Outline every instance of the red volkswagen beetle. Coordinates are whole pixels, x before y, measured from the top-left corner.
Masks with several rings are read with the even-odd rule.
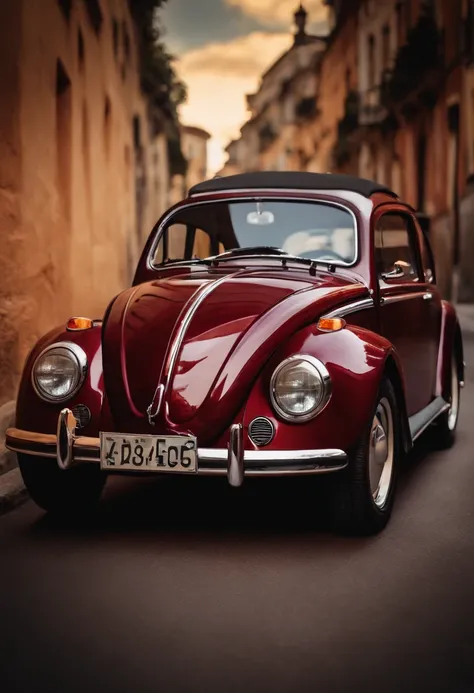
[[[337,530],[366,534],[381,531],[391,515],[400,460],[428,426],[438,446],[451,446],[455,436],[464,371],[462,336],[454,308],[439,296],[430,244],[412,209],[387,188],[371,181],[349,176],[295,172],[259,172],[208,180],[190,189],[189,197],[166,213],[153,230],[140,259],[132,286],[113,298],[101,320],[73,318],[44,336],[34,348],[25,365],[17,402],[16,427],[7,431],[7,448],[17,452],[23,479],[34,501],[45,510],[56,513],[82,512],[98,500],[108,475],[130,473],[226,476],[230,485],[240,487],[248,477],[333,475],[331,506]]]

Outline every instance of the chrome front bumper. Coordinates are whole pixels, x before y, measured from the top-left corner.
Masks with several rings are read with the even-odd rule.
[[[243,430],[241,425],[233,425],[230,430],[230,441],[227,448],[198,448],[198,475],[227,476],[230,485],[237,487],[242,485],[245,476],[273,476],[322,474],[344,469],[347,465],[347,456],[342,450],[334,449],[306,450],[243,450]],[[64,408],[58,419],[57,434],[46,434],[10,428],[6,432],[6,446],[9,450],[38,457],[56,459],[59,467],[65,469],[84,463],[100,464],[100,438],[85,437],[76,435],[76,421],[71,411]]]

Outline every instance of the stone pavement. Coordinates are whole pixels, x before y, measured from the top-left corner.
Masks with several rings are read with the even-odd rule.
[[[16,454],[6,449],[4,443],[5,432],[7,428],[14,425],[15,413],[15,401],[10,401],[0,407],[0,515],[15,507],[27,498],[26,490],[23,484],[17,464]]]
[[[0,515],[15,507],[28,497],[26,491],[22,482],[21,475],[17,467],[16,455],[7,450],[4,445],[4,438],[5,430],[10,426],[14,425],[14,414],[15,402],[11,401],[0,407]],[[474,339],[474,304],[458,304],[456,308],[464,337],[468,339]]]

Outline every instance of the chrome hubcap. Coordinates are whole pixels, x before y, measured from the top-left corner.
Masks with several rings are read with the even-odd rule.
[[[451,369],[451,405],[448,411],[448,427],[452,432],[456,427],[459,408],[459,381],[456,361],[453,358]]]
[[[393,469],[394,445],[393,417],[391,407],[389,402],[386,398],[382,398],[379,403],[373,419],[370,434],[369,457],[369,479],[371,491],[374,502],[377,507],[382,508],[385,504],[387,499],[391,484]]]

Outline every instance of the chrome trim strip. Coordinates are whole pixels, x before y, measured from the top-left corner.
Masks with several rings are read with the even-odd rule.
[[[79,391],[83,384],[88,371],[88,362],[86,353],[79,345],[73,342],[65,341],[56,342],[44,348],[35,359],[31,372],[31,381],[33,389],[39,398],[49,403],[61,403],[70,400]],[[37,385],[35,377],[36,366],[40,358],[50,351],[56,349],[65,349],[70,351],[76,359],[79,372],[79,378],[77,383],[73,390],[65,396],[59,397],[46,396]]]
[[[330,375],[325,365],[318,359],[312,356],[305,354],[297,354],[283,360],[275,369],[271,377],[270,384],[270,397],[271,403],[275,411],[283,420],[295,423],[304,423],[316,417],[326,406],[331,398],[332,388]],[[314,367],[320,376],[323,386],[323,396],[321,402],[311,411],[302,415],[291,415],[280,407],[276,399],[275,392],[276,381],[281,370],[293,361],[305,361]]]
[[[147,409],[149,424],[154,425],[154,420],[158,415],[168,390],[178,355],[181,346],[188,328],[196,312],[205,299],[221,284],[230,277],[226,275],[216,280],[210,280],[208,284],[202,285],[190,298],[187,305],[184,309],[186,311],[181,319],[181,323],[172,343],[166,360],[164,369],[152,401]],[[159,391],[159,400],[153,412],[153,406]]]
[[[242,485],[244,478],[244,463],[243,440],[243,430],[240,424],[231,425],[230,432],[230,441],[228,447],[227,478],[230,485],[234,487],[239,487]],[[198,451],[198,462],[199,460],[199,449]]]
[[[321,316],[321,319],[330,319],[334,318],[343,317],[352,313],[358,312],[360,310],[364,310],[375,307],[374,299],[370,298],[371,299],[364,299],[358,300],[336,309],[328,313]]]
[[[394,303],[412,299],[422,298],[426,301],[425,296],[426,292],[424,290],[420,291],[407,293],[387,296],[381,297],[381,306],[389,303]]]
[[[182,211],[191,207],[224,202],[229,201],[224,198],[200,200],[195,200],[193,195],[190,199],[194,201],[171,210],[164,216],[155,233],[155,237],[152,243],[146,262],[146,269],[154,271],[173,266],[172,264],[162,266],[153,264],[153,259],[161,237],[165,227],[175,214],[181,213]],[[314,200],[307,197],[285,197],[285,192],[291,192],[291,190],[286,191],[282,191],[282,196],[272,196],[271,201],[288,201],[326,204],[326,205],[340,208],[349,213],[352,217],[354,225],[355,235],[354,261],[350,263],[336,262],[329,262],[323,264],[338,266],[336,267],[346,268],[355,266],[359,260],[359,226],[357,218],[353,210],[341,203],[322,199]],[[261,189],[253,191],[225,191],[225,194],[229,193],[230,195],[235,192],[242,192],[249,193],[249,195],[236,198],[230,200],[243,202],[251,200],[254,200],[266,192],[275,192],[275,189]],[[305,191],[311,193],[322,192],[320,191]],[[301,193],[300,189],[293,192]],[[264,258],[268,256],[263,255],[259,257]]]
[[[449,409],[450,404],[445,401],[443,397],[439,396],[434,399],[429,405],[409,418],[409,424],[412,440],[414,441],[428,428],[430,424],[434,422],[436,418]]]
[[[322,474],[341,470],[348,466],[347,453],[338,449],[315,449],[311,450],[243,450],[244,476],[281,476],[297,474]],[[6,446],[9,450],[42,458],[57,459],[57,436],[53,434],[36,433],[9,427],[6,433]],[[198,468],[198,474],[205,476],[224,476],[229,474],[228,467],[229,449],[198,448],[198,465],[219,465]],[[77,437],[73,439],[72,465],[79,463],[89,463],[100,464],[100,438]]]

